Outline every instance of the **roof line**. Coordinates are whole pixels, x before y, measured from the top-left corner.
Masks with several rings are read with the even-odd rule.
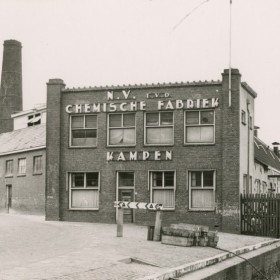
[[[27,152],[31,151],[38,150],[46,148],[45,144],[44,146],[40,146],[32,148],[25,149],[21,150],[16,150],[8,152],[0,153],[0,157],[6,155],[14,154],[19,153]]]

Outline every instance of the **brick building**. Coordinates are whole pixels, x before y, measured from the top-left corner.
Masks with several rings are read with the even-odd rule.
[[[46,220],[55,220],[101,222],[116,222],[116,210],[113,205],[115,200],[128,200],[142,202],[154,202],[163,203],[164,209],[163,223],[182,222],[205,224],[223,231],[239,232],[239,195],[242,191],[244,173],[249,179],[254,173],[254,101],[256,94],[247,84],[241,81],[241,76],[237,68],[231,71],[232,83],[232,93],[230,98],[228,91],[229,83],[229,71],[225,70],[220,81],[184,83],[67,89],[61,79],[50,79],[47,85],[47,93]],[[154,218],[154,213],[142,210],[126,210],[124,219],[140,224],[149,224]]]

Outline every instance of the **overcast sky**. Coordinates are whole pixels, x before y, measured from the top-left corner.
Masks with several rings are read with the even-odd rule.
[[[3,41],[9,39],[14,39],[22,42],[23,68],[23,85],[24,109],[33,108],[35,104],[46,102],[46,82],[51,78],[62,78],[68,87],[75,87],[184,81],[215,80],[221,79],[221,74],[229,65],[229,0],[58,0],[0,0],[0,62],[2,66]],[[242,80],[247,82],[258,94],[256,101],[255,125],[260,126],[259,137],[268,144],[280,140],[280,38],[280,0],[232,0],[232,67],[240,69]],[[174,31],[173,28],[186,15],[193,11]]]

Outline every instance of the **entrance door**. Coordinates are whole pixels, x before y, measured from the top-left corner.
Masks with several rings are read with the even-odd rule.
[[[8,214],[10,210],[10,209],[12,206],[12,185],[6,185],[6,210]]]
[[[134,200],[134,190],[132,189],[119,189],[119,200],[122,201],[129,201],[129,202]],[[134,219],[133,218],[133,209],[124,209],[124,223],[133,223]]]

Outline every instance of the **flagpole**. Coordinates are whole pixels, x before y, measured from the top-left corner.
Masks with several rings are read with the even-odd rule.
[[[233,39],[231,39],[232,35],[231,37],[232,29],[231,31],[232,27],[232,0],[230,0],[230,14],[229,31],[229,107],[231,107],[231,94],[232,96],[231,87],[231,44],[232,44],[231,40]]]

